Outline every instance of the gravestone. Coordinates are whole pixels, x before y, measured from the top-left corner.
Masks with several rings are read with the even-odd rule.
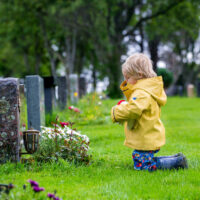
[[[196,83],[197,87],[197,96],[200,97],[200,80],[197,80],[197,85]]]
[[[77,104],[78,100],[78,75],[76,74],[72,74],[69,76],[70,84],[70,98],[71,104]]]
[[[184,94],[184,87],[182,85],[178,85],[177,88],[178,94],[179,96],[183,96]]]
[[[52,113],[53,108],[56,107],[55,89],[55,87],[54,78],[52,77],[43,77],[44,82],[44,86],[45,100],[45,112],[46,114],[51,113]]]
[[[86,95],[87,87],[86,83],[86,79],[85,76],[81,75],[79,78],[79,96],[80,98],[85,95]]]
[[[44,87],[43,80],[40,76],[36,75],[32,75],[30,76],[26,76],[26,89],[27,103],[28,121],[28,129],[33,128],[40,131],[40,127],[41,125],[44,126],[45,124],[45,112],[44,107],[45,109],[44,100]]]
[[[194,97],[194,85],[192,84],[188,84],[187,87],[187,96],[190,97]]]
[[[20,145],[19,124],[19,83],[18,79],[12,78],[0,78],[0,163],[4,163],[9,160],[15,162],[19,161],[20,157],[19,152],[20,154]]]
[[[61,77],[58,77],[58,100],[59,108],[62,110],[66,108],[67,102],[67,81],[65,76]]]

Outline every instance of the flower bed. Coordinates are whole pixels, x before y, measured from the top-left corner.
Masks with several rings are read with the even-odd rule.
[[[39,149],[34,155],[35,160],[40,161],[49,161],[56,160],[60,157],[71,162],[89,164],[91,157],[92,156],[88,154],[89,147],[89,143],[90,143],[89,139],[86,135],[82,135],[80,132],[75,129],[72,129],[73,123],[69,122],[60,122],[60,126],[58,123],[53,124],[54,127],[41,127],[41,132],[40,147]]]

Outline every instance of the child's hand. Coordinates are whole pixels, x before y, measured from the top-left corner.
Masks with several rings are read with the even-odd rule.
[[[121,104],[127,104],[128,102],[124,100],[120,100],[117,104],[117,106]],[[122,122],[117,122],[118,124],[123,125],[124,123],[124,121],[120,121]]]

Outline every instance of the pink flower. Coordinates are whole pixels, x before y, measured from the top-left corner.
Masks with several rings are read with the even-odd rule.
[[[70,106],[70,107],[67,108],[70,110],[72,110],[74,108]]]
[[[70,124],[67,122],[60,122],[60,125],[63,127],[68,126]]]
[[[80,112],[80,110],[78,108],[74,108],[74,112]]]

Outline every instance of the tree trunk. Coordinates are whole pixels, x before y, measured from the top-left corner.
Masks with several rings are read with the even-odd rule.
[[[157,69],[158,55],[159,40],[158,38],[154,38],[154,39],[148,41],[149,51],[150,51],[151,59],[153,62],[153,68],[156,73]]]
[[[93,82],[93,87],[94,93],[96,90],[97,81],[96,72],[96,68],[94,64],[93,66],[92,72]]]
[[[120,46],[115,45],[113,50],[111,56],[110,54],[108,66],[110,72],[108,74],[109,78],[108,95],[113,98],[120,98],[122,95],[122,93],[119,87],[120,85],[120,81],[122,76],[121,69],[121,55],[123,55],[122,48],[117,48]]]

